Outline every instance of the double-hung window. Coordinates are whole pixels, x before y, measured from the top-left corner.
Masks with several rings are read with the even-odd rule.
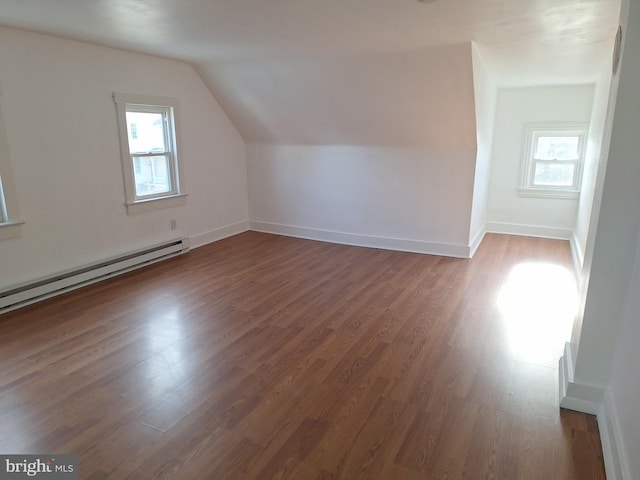
[[[521,194],[527,196],[537,196],[563,198],[577,198],[579,194],[587,131],[587,126],[582,124],[564,124],[560,125],[529,125],[526,130],[524,159],[520,189]]]
[[[183,204],[186,199],[183,190],[181,170],[178,158],[176,123],[178,101],[174,99],[115,93],[114,98],[117,110],[125,188],[127,212],[131,214]]]
[[[21,236],[21,227],[24,222],[17,219],[17,210],[15,207],[15,197],[11,183],[11,177],[7,167],[9,167],[7,156],[0,159],[0,240],[15,238]]]
[[[0,176],[0,224],[5,224],[8,220],[8,215],[4,198],[4,194],[2,186],[2,179]]]
[[[19,219],[17,207],[17,197],[15,187],[13,183],[13,176],[12,167],[9,156],[9,151],[2,110],[0,105],[0,240],[3,240],[20,237],[22,233],[22,225],[24,222]]]

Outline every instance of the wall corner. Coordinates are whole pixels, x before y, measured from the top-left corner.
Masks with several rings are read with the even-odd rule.
[[[560,408],[571,410],[596,416],[598,423],[606,475],[608,479],[617,480],[630,479],[625,456],[619,446],[621,433],[613,399],[609,389],[579,383],[575,381],[571,349],[571,344],[567,342],[562,356],[559,361],[559,402]]]

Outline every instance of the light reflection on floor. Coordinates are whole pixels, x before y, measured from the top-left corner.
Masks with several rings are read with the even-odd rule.
[[[498,295],[497,304],[505,328],[510,349],[517,360],[546,365],[557,360],[556,356],[561,352],[565,341],[569,340],[577,306],[577,290],[573,273],[567,268],[555,264],[539,262],[525,262],[513,267]]]
[[[21,410],[19,415],[6,415],[3,417],[2,430],[5,432],[11,432],[10,436],[0,432],[0,451],[3,454],[18,454],[25,453],[32,440],[30,434],[29,429],[33,424],[27,413]],[[27,403],[25,398],[24,403]]]
[[[180,310],[177,306],[172,308],[163,308],[161,313],[156,311],[148,316],[146,327],[147,348],[152,355],[147,362],[146,381],[153,385],[154,390],[163,393],[182,384],[185,380],[185,345],[182,341],[186,335]]]

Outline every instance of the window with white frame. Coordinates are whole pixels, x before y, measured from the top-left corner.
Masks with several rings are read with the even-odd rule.
[[[0,240],[3,240],[20,237],[22,233],[22,225],[25,223],[19,219],[17,205],[17,197],[15,187],[13,183],[13,175],[4,123],[4,118],[0,105]]]
[[[6,203],[4,198],[4,194],[2,186],[2,177],[0,177],[0,224],[5,224],[8,220],[8,215],[6,207]]]
[[[168,98],[114,93],[119,127],[127,210],[130,215],[158,208],[180,205],[185,202],[183,178],[178,157],[176,120],[178,105],[178,100]]]
[[[6,188],[11,186],[11,179],[8,171],[8,159],[5,157],[0,160],[0,174],[4,171],[4,175],[0,175],[0,241],[3,240],[20,237],[22,232],[21,228],[24,222],[17,219],[17,210],[15,206],[15,196],[12,188]]]
[[[587,126],[583,124],[574,124],[550,125],[528,125],[526,132],[526,144],[520,189],[521,194],[527,196],[538,196],[562,198],[577,198],[579,194],[587,132]]]

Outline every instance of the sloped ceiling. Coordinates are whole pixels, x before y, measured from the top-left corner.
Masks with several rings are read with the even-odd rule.
[[[455,147],[473,148],[475,144],[475,127],[471,47],[469,43],[415,51],[314,58],[309,57],[234,63],[217,70],[214,66],[203,69],[203,75],[219,92],[217,96],[238,128],[250,140],[265,143],[306,144],[338,144]]]
[[[619,0],[440,0],[425,3],[411,0],[67,0],[0,0],[1,24],[87,42],[189,61],[195,66],[247,142],[290,144],[351,144],[467,148],[475,144],[471,41],[476,43],[484,61],[500,85],[516,85],[578,83],[596,80],[610,55],[619,13]]]

